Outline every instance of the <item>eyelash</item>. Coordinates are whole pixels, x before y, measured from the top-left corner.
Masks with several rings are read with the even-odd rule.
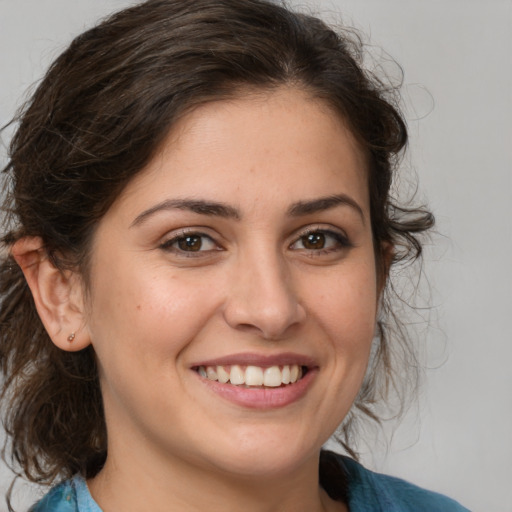
[[[353,247],[353,245],[350,241],[347,236],[337,231],[327,229],[317,226],[318,227],[313,227],[301,233],[299,237],[290,245],[290,248],[301,241],[304,243],[305,238],[315,235],[320,235],[325,236],[326,239],[330,238],[334,240],[335,244],[334,247],[321,248],[317,249],[309,249],[305,247],[303,248],[312,256],[319,256],[336,252]]]
[[[194,231],[182,231],[164,242],[160,246],[160,248],[166,251],[170,251],[185,257],[200,257],[205,255],[203,254],[222,250],[222,247],[211,237],[205,233]],[[178,247],[173,247],[181,242],[186,242],[187,239],[192,239],[194,238],[200,239],[201,243],[198,250],[194,250],[188,251]],[[205,240],[210,242],[216,247],[212,249],[201,250]]]
[[[211,237],[203,232],[193,231],[182,231],[164,242],[160,246],[161,249],[177,254],[184,257],[200,257],[205,256],[205,253],[211,253],[217,251],[222,251],[223,247],[219,244]],[[328,244],[329,238],[334,240],[334,247],[324,247],[316,249],[304,247],[297,250],[303,250],[308,252],[312,256],[319,256],[336,252],[353,247],[353,245],[347,237],[347,236],[339,232],[319,227],[313,227],[301,233],[289,246],[290,250],[295,245],[301,242],[303,246],[307,237],[316,236],[321,236],[325,237],[324,242]],[[194,250],[186,250],[175,245],[182,243],[187,243],[187,239],[193,239],[196,238],[201,242],[198,248]],[[205,240],[212,244],[215,248],[206,249],[202,249]]]

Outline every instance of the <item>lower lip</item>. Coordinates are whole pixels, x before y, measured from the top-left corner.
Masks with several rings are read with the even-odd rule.
[[[314,380],[317,370],[315,369],[309,369],[307,373],[296,383],[274,388],[249,388],[222,383],[204,378],[198,375],[201,380],[211,391],[225,399],[237,405],[248,408],[257,409],[272,409],[284,407],[297,401],[304,396]]]

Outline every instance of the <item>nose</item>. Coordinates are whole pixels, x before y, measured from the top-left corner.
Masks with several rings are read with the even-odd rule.
[[[287,264],[279,254],[267,251],[254,254],[246,258],[239,258],[236,264],[236,268],[230,277],[229,291],[224,310],[224,316],[226,321],[232,328],[248,332],[252,331],[263,338],[269,340],[276,340],[285,338],[293,328],[303,323],[306,317],[305,309],[298,299],[293,279]]]

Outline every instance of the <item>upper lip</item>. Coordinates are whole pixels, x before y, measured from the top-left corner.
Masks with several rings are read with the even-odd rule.
[[[296,364],[300,366],[305,366],[309,368],[317,366],[316,362],[310,357],[305,355],[289,352],[284,353],[272,354],[243,353],[232,354],[212,359],[201,361],[192,365],[193,369],[202,366],[228,366],[237,364],[243,366],[256,366],[265,367]]]

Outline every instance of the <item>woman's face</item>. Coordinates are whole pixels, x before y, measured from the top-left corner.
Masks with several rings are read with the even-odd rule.
[[[282,89],[274,92],[207,104],[190,113],[175,126],[160,154],[129,184],[99,224],[93,243],[86,329],[97,354],[109,436],[109,458],[157,461],[237,474],[283,474],[317,457],[319,449],[346,415],[357,394],[365,372],[375,326],[378,286],[370,219],[365,159],[345,124],[324,105],[296,89]]]

